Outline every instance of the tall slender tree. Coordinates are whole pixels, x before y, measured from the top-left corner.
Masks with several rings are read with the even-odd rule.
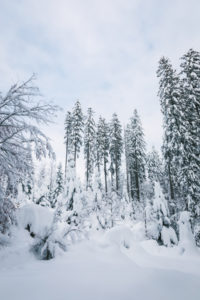
[[[110,124],[110,149],[111,169],[111,174],[113,170],[115,173],[115,179],[116,191],[120,190],[119,189],[119,184],[121,159],[122,154],[123,150],[122,128],[122,127],[116,113],[114,113]]]
[[[130,125],[128,124],[124,130],[124,144],[125,154],[126,170],[126,185],[127,191],[129,198],[130,199],[131,199],[130,182],[130,160],[129,149],[130,143],[129,145],[130,141]]]
[[[99,173],[100,173],[100,167],[103,163],[104,180],[105,186],[105,190],[106,194],[108,190],[107,181],[107,166],[109,154],[109,127],[105,119],[101,117],[100,117],[98,122],[97,129],[97,136],[96,140],[97,148],[96,162]]]
[[[185,132],[185,127],[183,115],[183,109],[181,101],[180,80],[178,74],[173,69],[169,59],[162,57],[159,62],[159,66],[158,68],[157,75],[160,79],[159,84],[159,90],[158,94],[160,99],[162,114],[163,112],[163,119],[164,137],[162,149],[163,154],[165,161],[165,170],[168,175],[169,187],[169,197],[172,202],[177,198],[179,194],[177,185],[178,181],[178,172],[181,158],[182,154],[183,143],[183,139]]]
[[[182,112],[184,119],[185,131],[183,137],[183,149],[181,159],[181,164],[179,180],[181,187],[183,196],[185,200],[187,208],[194,213],[200,213],[200,170],[200,161],[199,157],[200,151],[200,53],[192,49],[191,49],[180,59],[182,60],[181,67],[181,88]]]
[[[137,112],[137,110],[134,110],[133,116],[131,117],[129,126],[127,127],[126,136],[126,157],[128,168],[129,177],[130,185],[130,194],[133,199],[136,198],[139,202],[141,198],[142,189],[141,186],[144,181],[145,177],[145,157],[146,159],[145,151],[146,145],[145,147],[144,135],[142,127],[140,118]]]
[[[68,156],[72,150],[71,147],[72,149],[72,115],[70,111],[68,111],[66,115],[65,122],[65,137],[64,135],[65,147],[65,177],[66,179],[67,166],[68,160]]]
[[[146,158],[147,164],[147,169],[148,177],[151,182],[160,182],[162,175],[163,177],[162,170],[162,162],[160,158],[159,154],[156,150],[155,147],[152,147],[152,151],[147,154],[147,160]]]
[[[151,197],[152,199],[155,195],[155,183],[159,183],[162,187],[164,183],[163,178],[164,180],[162,161],[160,157],[158,152],[156,151],[155,147],[152,147],[152,150],[147,154],[146,159],[146,163],[147,175],[151,188]]]
[[[86,164],[86,185],[87,189],[89,186],[91,189],[92,177],[94,169],[95,153],[95,139],[96,135],[95,128],[95,122],[93,117],[94,113],[92,109],[90,108],[88,108],[88,110],[85,124],[84,137],[84,153]]]
[[[77,158],[80,152],[80,149],[82,145],[82,135],[83,131],[84,121],[83,115],[80,102],[78,101],[77,101],[73,109],[72,116],[72,141],[71,139],[72,145],[72,151],[74,158],[74,164],[76,168],[76,164]]]
[[[62,193],[64,189],[63,182],[63,176],[62,165],[60,162],[57,168],[56,179],[55,185],[56,185],[54,190],[53,199],[54,200],[52,204],[53,209],[55,207],[58,200],[58,198]]]

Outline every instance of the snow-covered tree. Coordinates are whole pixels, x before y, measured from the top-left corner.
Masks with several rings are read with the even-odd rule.
[[[76,192],[76,176],[75,167],[74,158],[71,154],[68,158],[68,167],[66,175],[66,181],[65,185],[64,196],[66,200],[66,209],[69,210],[73,210],[74,208],[74,196]]]
[[[182,153],[182,140],[185,130],[185,126],[183,118],[183,109],[181,100],[180,81],[178,74],[173,69],[169,59],[162,57],[159,62],[159,66],[158,68],[157,75],[160,79],[159,84],[159,90],[158,94],[160,99],[162,114],[163,112],[163,119],[164,137],[162,150],[165,161],[165,171],[168,175],[169,189],[169,195],[170,201],[174,201],[179,194],[179,190],[177,186],[179,173],[179,169],[180,161]]]
[[[147,177],[150,187],[151,191],[150,192],[151,195],[148,196],[153,197],[155,192],[155,182],[159,182],[162,186],[163,185],[164,179],[163,169],[162,162],[160,158],[159,154],[153,146],[151,152],[147,153],[146,159],[146,163]]]
[[[178,242],[176,234],[173,228],[171,227],[171,223],[169,217],[169,211],[168,207],[167,202],[163,194],[160,184],[156,182],[155,185],[155,195],[153,199],[147,202],[147,204],[145,210],[145,222],[146,234],[148,238],[151,238],[156,240],[160,243],[165,245],[166,246],[170,246],[176,244]]]
[[[65,144],[65,178],[66,176],[67,168],[68,156],[72,150],[72,116],[71,112],[68,111],[66,115],[65,122],[65,134],[64,138]]]
[[[26,160],[28,161],[30,166],[32,166],[28,171],[27,169],[27,174],[24,175],[19,181],[19,182],[22,186],[22,190],[24,193],[28,198],[29,199],[33,199],[33,195],[34,179],[34,165],[32,157],[32,151],[30,145],[28,145],[26,146],[30,149],[27,152],[26,156]]]
[[[39,102],[35,100],[40,96],[38,88],[33,83],[35,77],[33,76],[28,80],[21,84],[17,84],[13,85],[4,97],[1,93],[0,95],[0,156],[1,170],[4,172],[5,176],[9,176],[16,180],[30,169],[30,165],[26,158],[27,151],[29,151],[29,147],[25,146],[30,143],[37,158],[53,153],[52,149],[46,136],[35,124],[47,124],[51,122],[52,118],[58,108],[50,104],[46,104],[41,101]]]
[[[16,208],[13,203],[11,195],[6,197],[4,192],[0,185],[0,234],[5,234],[9,232],[10,226],[16,223],[15,210]],[[0,242],[1,244],[1,240]]]
[[[100,117],[97,125],[96,144],[96,152],[97,150],[96,159],[96,163],[98,170],[99,174],[100,172],[100,166],[103,164],[104,181],[105,189],[106,194],[108,190],[107,175],[108,171],[107,170],[107,166],[109,154],[109,126],[104,118]]]
[[[49,169],[49,173],[48,184],[47,186],[48,190],[47,195],[45,199],[42,200],[44,200],[41,204],[44,206],[49,206],[53,208],[53,206],[54,208],[56,203],[55,192],[54,194],[56,183],[56,165],[54,161],[51,161]]]
[[[130,120],[130,124],[127,126],[125,134],[125,148],[126,146],[125,153],[126,159],[127,173],[128,179],[127,177],[128,184],[130,191],[130,195],[132,199],[136,199],[140,201],[142,193],[142,184],[145,179],[145,161],[146,157],[145,152],[145,147],[144,135],[142,127],[140,118],[136,110],[134,110],[134,113]]]
[[[54,208],[55,207],[58,200],[58,198],[62,193],[64,189],[63,173],[62,169],[62,165],[61,162],[58,166],[56,176],[56,185],[53,196],[54,201],[53,202],[51,206]]]
[[[155,182],[155,181],[159,182],[162,175],[162,168],[161,170],[162,163],[159,154],[156,150],[155,147],[152,147],[152,151],[147,154],[147,167],[148,177],[150,181]]]
[[[41,165],[37,166],[38,171],[34,175],[34,180],[33,197],[33,201],[37,204],[47,203],[44,205],[47,206],[48,202],[48,181],[47,177],[48,177],[47,173],[46,166],[43,162]]]
[[[76,164],[77,158],[80,152],[80,149],[82,145],[82,137],[84,121],[83,120],[83,115],[80,102],[78,101],[77,101],[74,106],[72,114],[72,133],[71,138],[72,148],[72,152],[74,156],[74,164],[76,168]]]
[[[92,109],[90,108],[88,108],[87,117],[86,117],[84,133],[84,155],[86,163],[86,187],[92,187],[92,177],[94,169],[95,155],[95,140],[96,136],[95,127],[95,122],[93,117],[94,113]]]
[[[115,183],[116,191],[120,190],[119,189],[120,168],[121,162],[121,158],[123,150],[122,128],[122,127],[116,113],[114,113],[110,124],[110,148],[109,148],[111,164],[110,170],[112,176],[114,172],[115,174]]]
[[[182,112],[184,118],[184,122],[185,130],[183,136],[183,149],[181,155],[181,165],[179,177],[179,182],[181,187],[182,195],[185,200],[187,209],[189,209],[192,213],[196,214],[200,214],[200,171],[200,161],[199,157],[200,149],[200,53],[192,49],[191,49],[180,59],[182,60],[181,67],[181,90]]]
[[[180,213],[180,217],[178,222],[179,228],[179,245],[180,253],[182,254],[186,252],[187,254],[187,251],[190,255],[193,254],[197,255],[199,254],[197,249],[196,246],[194,236],[192,232],[191,223],[192,220],[190,212],[186,211],[184,211]]]
[[[17,191],[16,187],[20,180],[22,180],[32,172],[32,161],[26,157],[30,154],[30,145],[37,159],[39,159],[43,156],[49,155],[53,155],[52,149],[49,143],[49,139],[39,128],[38,124],[49,124],[59,107],[45,103],[40,99],[38,99],[40,95],[39,90],[34,84],[35,76],[32,76],[31,78],[21,84],[14,84],[9,90],[6,95],[0,94],[0,162],[1,168],[0,173],[3,178],[5,185],[1,187],[5,198],[4,203],[10,196],[8,195],[16,195]]]

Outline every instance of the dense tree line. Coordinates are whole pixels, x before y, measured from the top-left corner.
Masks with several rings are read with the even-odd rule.
[[[200,118],[199,114],[200,104],[200,53],[191,49],[186,54],[181,57],[180,72],[175,71],[167,58],[161,58],[157,74],[160,80],[159,85],[159,94],[163,116],[164,138],[162,150],[165,163],[165,171],[168,177],[169,189],[169,197],[179,209],[185,209],[190,211],[194,216],[199,214],[200,192],[200,135],[199,126]]]
[[[163,116],[163,127],[164,133],[161,154],[154,147],[148,152],[141,119],[136,108],[123,130],[117,114],[113,113],[111,120],[107,120],[103,117],[96,118],[92,108],[88,108],[86,115],[82,110],[81,103],[76,101],[72,110],[66,113],[64,128],[65,156],[64,169],[52,159],[53,155],[48,139],[36,124],[43,123],[48,124],[58,108],[52,105],[40,103],[33,104],[35,99],[39,96],[39,91],[33,84],[34,77],[21,85],[13,85],[6,96],[0,95],[0,161],[1,165],[0,174],[0,230],[3,234],[9,230],[10,223],[14,223],[14,213],[17,203],[25,199],[34,203],[54,210],[54,222],[46,237],[42,237],[35,248],[39,253],[44,248],[49,256],[49,243],[56,243],[63,247],[62,239],[58,241],[54,239],[60,223],[64,223],[66,228],[62,236],[63,240],[70,232],[84,232],[92,228],[96,230],[104,230],[122,222],[133,222],[138,219],[144,221],[146,237],[156,239],[159,243],[169,246],[177,243],[177,223],[180,213],[185,210],[190,212],[194,231],[198,244],[200,204],[200,115],[200,53],[191,49],[181,58],[180,71],[175,71],[168,58],[162,57],[159,62],[157,73],[159,80],[159,86],[158,95]],[[33,161],[33,152],[38,159],[49,154],[51,162],[50,166],[41,164],[35,169]],[[85,180],[81,181],[76,171],[81,159],[86,163],[84,168]]]

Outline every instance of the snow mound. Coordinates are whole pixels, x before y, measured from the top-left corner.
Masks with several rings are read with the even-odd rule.
[[[134,241],[142,241],[146,239],[145,233],[145,229],[144,222],[136,222],[138,223],[134,224],[132,228],[131,228],[133,236]]]
[[[162,241],[165,246],[170,247],[172,245],[176,245],[178,244],[178,240],[175,232],[173,228],[172,227],[168,227],[164,226],[163,227],[161,231],[161,237]]]
[[[179,239],[180,239],[179,243],[180,253],[183,254],[183,253],[189,255],[198,255],[199,253],[197,249],[195,241],[191,228],[190,217],[191,219],[190,214],[188,211],[185,211],[180,214],[179,225]]]
[[[123,246],[126,248],[130,248],[131,244],[132,243],[134,239],[134,235],[132,231],[128,226],[124,225],[120,225],[111,229],[105,234],[105,238],[107,242],[113,245],[117,245],[118,247]]]
[[[49,229],[52,224],[53,220],[53,210],[47,207],[43,207],[39,205],[32,203],[27,203],[20,208],[17,214],[17,219],[19,227],[21,227],[25,229],[29,228],[30,232],[33,233],[38,236],[43,236]]]

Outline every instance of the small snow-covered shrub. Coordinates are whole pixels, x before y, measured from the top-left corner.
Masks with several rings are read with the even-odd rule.
[[[54,210],[48,207],[43,207],[39,205],[29,202],[20,209],[18,215],[18,222],[19,226],[23,228],[28,230],[33,238],[33,242],[30,247],[30,251],[39,259],[44,260],[48,260],[53,258],[64,251],[66,251],[68,246],[81,238],[80,230],[74,219],[74,211],[66,211],[65,207],[61,202],[58,206],[56,210]]]
[[[44,260],[53,258],[59,250],[66,250],[66,247],[62,239],[62,228],[58,227],[56,222],[54,210],[50,208],[41,206],[31,202],[29,202],[22,206],[19,210],[17,215],[18,225],[23,228],[29,231],[31,236],[34,238],[33,243],[31,246],[31,251],[35,254],[38,259],[44,259]]]
[[[196,245],[193,233],[192,234],[191,223],[191,217],[189,212],[187,211],[185,211],[180,214],[179,225],[179,245],[181,253],[194,254],[198,253],[197,252]]]
[[[49,229],[53,221],[54,214],[53,210],[47,207],[43,207],[34,203],[30,201],[25,204],[21,207],[19,209],[17,213],[17,217],[18,225],[23,228],[26,229],[35,236],[45,236]]]
[[[46,236],[37,236],[35,240],[35,242],[31,248],[31,250],[35,255],[38,259],[44,260],[48,260],[53,258],[58,254],[63,251],[66,251],[67,247],[64,241],[63,236],[60,232],[58,228],[53,226],[53,227],[48,230],[50,231],[44,235]]]
[[[146,234],[148,238],[157,240],[159,244],[167,246],[171,246],[178,243],[178,240],[175,231],[171,226],[171,223],[169,217],[169,212],[166,200],[163,194],[159,183],[155,182],[155,197],[151,200],[149,200],[146,206],[145,211],[145,222]]]
[[[163,226],[161,232],[161,239],[164,245],[169,247],[174,244],[176,245],[178,242],[176,234],[173,228],[171,227],[169,227]]]
[[[116,226],[108,230],[105,235],[106,240],[110,243],[119,246],[123,246],[126,248],[130,248],[131,244],[131,243],[133,240],[133,233],[129,227],[124,225],[119,225],[121,226]]]

